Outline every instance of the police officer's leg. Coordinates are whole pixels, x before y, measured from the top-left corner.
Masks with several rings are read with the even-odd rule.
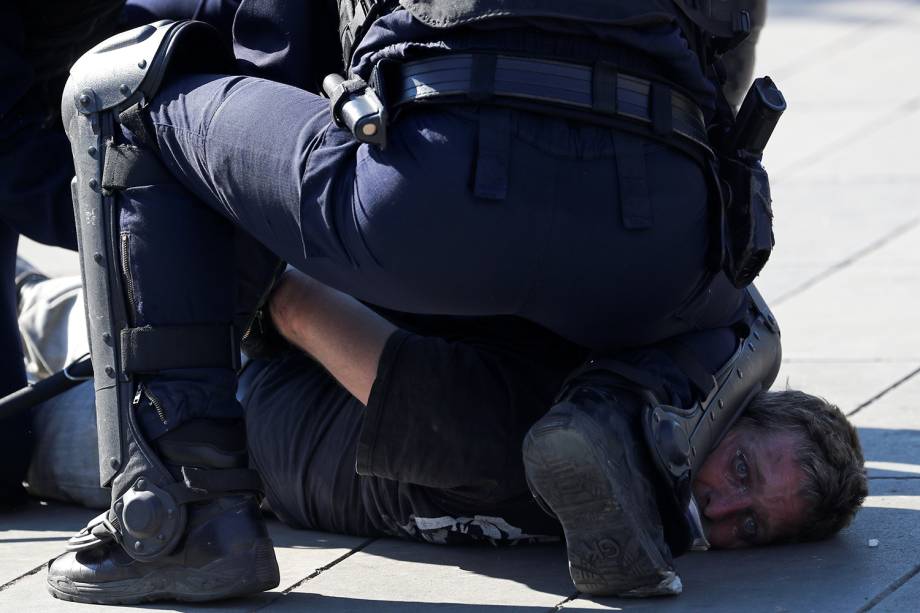
[[[165,166],[206,203],[247,230],[291,264],[324,284],[374,304],[406,312],[470,315],[515,314],[539,323],[580,344],[595,347],[643,344],[687,330],[686,323],[673,316],[706,275],[705,256],[709,226],[706,184],[697,162],[686,155],[638,137],[542,117],[518,116],[496,109],[451,112],[421,108],[405,113],[392,127],[386,150],[359,144],[350,133],[330,123],[328,101],[293,87],[252,78],[194,75],[169,83],[153,98],[149,111]],[[630,206],[645,217],[633,229],[621,221],[631,215],[620,201],[620,185],[633,186]],[[492,161],[479,134],[494,125],[499,133],[496,156],[506,161]],[[482,196],[491,173],[495,184],[505,183],[503,198]],[[546,135],[538,145],[528,142],[533,134]],[[682,256],[671,256],[679,243]]]
[[[255,592],[276,586],[279,579],[273,550],[258,509],[259,479],[248,469],[241,409],[234,396],[238,332],[233,328],[235,283],[232,227],[205,208],[167,174],[143,146],[143,129],[122,112],[143,95],[141,87],[148,75],[162,76],[173,52],[202,39],[201,56],[219,45],[204,25],[185,25],[145,28],[122,39],[122,64],[75,65],[63,102],[65,124],[72,143],[77,173],[74,192],[95,374],[101,481],[112,487],[112,507],[69,543],[70,551],[50,565],[48,576],[49,588],[56,597],[83,602],[126,603],[163,599],[208,600]]]

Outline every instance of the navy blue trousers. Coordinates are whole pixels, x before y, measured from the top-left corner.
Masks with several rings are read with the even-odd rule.
[[[308,275],[365,301],[399,311],[474,316],[509,314],[524,317],[584,346],[603,350],[643,345],[687,331],[730,324],[742,300],[740,293],[706,267],[710,228],[707,183],[698,163],[667,146],[621,132],[491,107],[418,108],[404,114],[393,124],[386,150],[358,144],[348,132],[332,124],[326,99],[293,87],[254,78],[202,75],[183,77],[168,85],[151,103],[149,117],[163,162],[179,181],[177,185],[134,187],[123,196],[122,231],[128,233],[139,325],[230,321],[235,313],[233,289],[240,269],[248,267],[248,259],[231,257],[236,227]],[[151,418],[147,425],[152,437],[191,416],[232,416],[240,410],[232,402],[203,401],[228,384],[231,374],[195,372],[160,376],[153,381],[176,413],[165,427]]]

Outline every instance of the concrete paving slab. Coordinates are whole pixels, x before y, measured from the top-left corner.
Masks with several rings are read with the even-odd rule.
[[[818,20],[823,23],[844,23],[861,24],[879,20],[883,23],[891,23],[901,9],[908,8],[915,4],[913,0],[875,0],[870,4],[860,0],[811,0],[807,3],[796,0],[770,0],[768,5],[770,19]],[[770,21],[771,27],[775,21]]]
[[[856,106],[885,110],[899,99],[913,97],[920,93],[920,83],[905,77],[903,64],[897,61],[887,61],[881,58],[905,57],[915,51],[916,36],[920,30],[920,7],[911,2],[887,13],[879,12],[862,27],[839,39],[839,44],[813,50],[810,57],[800,56],[800,62],[785,72],[781,69],[775,73],[788,100],[819,105],[826,109]],[[787,41],[789,36],[782,20],[770,24],[765,34]],[[767,49],[762,48],[760,67],[769,69],[768,62],[777,62]],[[811,23],[798,21],[797,26]]]
[[[903,577],[907,582],[888,595],[878,599],[878,603],[871,610],[878,613],[901,613],[916,610],[920,601],[920,564],[909,573]]]
[[[283,611],[372,611],[376,612],[433,611],[547,611],[574,595],[575,591],[568,576],[565,554],[562,546],[525,546],[508,548],[472,547],[444,547],[391,540],[381,540],[345,560],[328,571],[300,586],[271,605],[267,610],[272,613]]]
[[[874,2],[870,4],[835,0],[820,2],[770,2],[770,16],[759,47],[757,74],[770,74],[777,80],[791,108],[777,129],[767,154],[766,163],[778,180],[806,176],[813,181],[818,176],[852,181],[854,175],[900,177],[917,176],[917,168],[910,164],[910,142],[916,131],[916,121],[911,119],[920,91],[920,83],[906,76],[910,71],[907,65],[893,58],[913,56],[920,27],[920,7],[911,2]]]
[[[776,247],[766,268],[757,281],[757,285],[771,304],[776,305],[790,294],[827,275],[838,271],[907,231],[920,221],[920,200],[916,196],[918,184],[903,184],[868,186],[825,183],[816,184],[786,183],[780,181],[773,189],[775,220]]]
[[[576,600],[571,603],[572,608],[592,608],[596,610],[701,611],[730,612],[855,611],[889,588],[896,580],[912,570],[920,559],[920,480],[901,481],[876,481],[872,482],[872,495],[852,525],[835,538],[827,542],[757,549],[694,554],[678,560],[678,568],[683,578],[685,593],[678,598],[638,601],[616,599]],[[878,539],[878,547],[869,547],[869,539]],[[568,611],[570,605],[566,604],[561,610]]]
[[[802,364],[783,364],[775,389],[785,388],[787,379],[790,387],[825,397],[849,413],[894,385],[902,382],[899,386],[856,413],[851,420],[858,428],[870,478],[920,478],[920,408],[915,400],[920,396],[920,363],[894,365],[889,363],[851,364],[828,363]],[[915,375],[903,383],[904,377]]]
[[[770,72],[786,78],[816,63],[852,46],[854,39],[861,39],[875,34],[874,30],[883,30],[887,26],[897,23],[904,11],[913,9],[910,0],[876,0],[870,4],[859,0],[831,0],[803,2],[799,0],[771,0],[768,4],[768,24],[761,36],[758,49],[760,61],[758,65],[759,72]]]
[[[897,428],[912,432],[920,437],[920,389],[920,374],[916,374],[872,404],[866,407],[851,417],[852,422],[859,427],[887,428],[892,429]],[[916,458],[920,463],[920,455]]]
[[[782,167],[782,176],[807,176],[812,180],[823,177],[850,182],[866,178],[884,177],[890,181],[917,178],[920,173],[914,158],[915,144],[920,133],[920,97],[900,100],[887,117],[882,110],[874,123],[838,127],[836,139],[827,139],[827,145],[816,148],[819,157],[806,154],[789,158],[790,167]]]
[[[784,328],[784,355],[788,359],[817,361],[831,357],[837,360],[872,361],[890,359],[920,362],[920,331],[917,327],[915,310],[909,306],[916,301],[917,289],[916,272],[920,263],[920,250],[915,248],[920,237],[920,226],[903,234],[838,274],[832,276],[806,292],[793,297],[775,308],[776,315]]]
[[[78,255],[74,252],[41,244],[21,236],[17,253],[28,260],[42,272],[49,276],[80,275]]]
[[[920,406],[917,401],[920,396],[920,373],[853,416],[852,421],[859,429],[870,476],[901,479],[920,476]]]
[[[103,607],[107,611],[218,611],[225,613],[253,611],[267,606],[280,597],[283,591],[289,589],[307,577],[322,570],[365,543],[366,539],[339,535],[292,529],[276,521],[270,521],[269,526],[281,572],[281,583],[275,590],[249,598],[200,605],[184,604],[166,604],[131,607]],[[45,589],[45,572],[41,571],[33,575],[26,577],[0,592],[0,611],[13,610],[55,613],[60,611],[75,612],[92,610],[92,608],[54,599]],[[60,552],[60,546],[50,557]]]
[[[772,389],[799,389],[825,398],[839,407],[846,413],[850,413],[880,393],[920,368],[920,362],[881,361],[877,362],[842,362],[829,360],[808,363],[784,361]]]
[[[59,505],[46,505],[35,501],[20,511],[0,516],[0,549],[3,553],[0,557],[0,586],[5,585],[60,554],[63,550],[65,541],[85,526],[88,521],[99,513],[79,507]],[[4,598],[0,590],[0,604]]]
[[[766,166],[777,181],[835,182],[853,184],[858,181],[899,182],[917,179],[918,169],[910,164],[910,147],[919,130],[916,110],[917,98],[901,100],[882,111],[842,109],[805,110],[785,116],[771,141],[765,158]]]

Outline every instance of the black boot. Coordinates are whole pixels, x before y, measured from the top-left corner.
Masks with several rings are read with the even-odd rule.
[[[585,378],[570,385],[558,403],[530,429],[522,446],[526,475],[533,494],[558,518],[564,530],[571,576],[578,591],[592,595],[638,597],[680,594],[682,588],[680,579],[674,570],[670,551],[665,543],[652,480],[654,475],[639,426],[638,413],[642,403],[638,394],[601,381]]]
[[[130,557],[123,548],[133,546],[130,542],[117,543],[104,523],[112,521],[104,513],[70,541],[71,550],[51,563],[48,570],[48,587],[53,597],[76,602],[102,604],[133,604],[163,600],[207,601],[255,593],[276,587],[280,579],[272,542],[266,530],[256,495],[249,493],[230,494],[189,504],[186,531],[174,551],[155,560],[143,562]],[[196,471],[245,469],[246,455],[242,424],[237,422],[224,423],[200,420],[188,423],[157,440],[155,446],[168,469],[182,479]],[[135,532],[156,534],[158,520],[142,499],[146,485],[140,481],[134,485],[135,501],[126,496],[127,504],[135,506],[134,513],[126,512],[122,516]]]

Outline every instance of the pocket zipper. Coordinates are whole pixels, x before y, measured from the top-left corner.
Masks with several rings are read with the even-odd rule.
[[[154,409],[161,422],[164,426],[168,425],[168,419],[165,411],[161,403],[156,397],[144,384],[140,384],[132,403],[135,409],[139,408],[142,398],[144,396]]]

